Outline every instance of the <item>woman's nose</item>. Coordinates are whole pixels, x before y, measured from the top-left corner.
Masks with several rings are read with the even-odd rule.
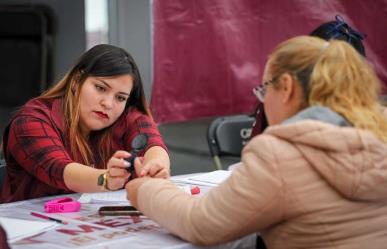
[[[106,96],[101,100],[101,104],[104,108],[108,109],[111,109],[113,106],[114,97],[110,96]]]

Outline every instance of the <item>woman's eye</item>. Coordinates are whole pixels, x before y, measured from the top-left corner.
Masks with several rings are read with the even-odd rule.
[[[126,101],[126,97],[121,96],[117,96],[117,100],[120,102],[122,102]]]
[[[95,89],[96,87],[97,91],[104,92],[105,90],[105,88],[99,85],[95,85]]]

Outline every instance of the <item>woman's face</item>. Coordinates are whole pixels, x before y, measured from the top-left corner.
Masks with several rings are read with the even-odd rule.
[[[266,117],[269,125],[273,125],[277,124],[281,122],[282,112],[282,106],[281,104],[279,92],[274,88],[273,83],[271,83],[267,85],[264,100],[264,108]],[[269,81],[273,79],[274,76],[269,73],[268,64],[266,64],[263,77],[263,82]],[[278,82],[273,82],[276,83]]]
[[[122,75],[113,77],[95,77],[91,76],[86,79],[80,90],[80,125],[82,134],[87,135],[92,131],[101,130],[113,124],[120,116],[123,112],[130,93],[133,87],[133,77],[127,73],[126,75]]]
[[[275,78],[274,82],[267,85],[266,89],[266,93],[264,99],[264,108],[265,112],[269,125],[274,125],[282,123],[283,121],[296,114],[303,106],[303,93],[301,88],[295,80],[293,76],[288,73],[284,73],[280,75],[271,75],[268,64],[265,67],[263,79],[265,81],[269,81]]]

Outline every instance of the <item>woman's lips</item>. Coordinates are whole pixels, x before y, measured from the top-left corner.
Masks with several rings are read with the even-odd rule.
[[[108,115],[102,112],[96,111],[94,112],[100,117],[106,119],[110,118],[109,117]]]

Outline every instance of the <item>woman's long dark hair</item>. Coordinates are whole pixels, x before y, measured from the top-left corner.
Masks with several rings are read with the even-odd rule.
[[[83,163],[87,165],[96,164],[95,160],[97,156],[99,163],[106,165],[107,161],[112,155],[111,146],[112,134],[110,131],[111,127],[106,128],[100,131],[92,132],[98,138],[92,143],[96,145],[98,151],[98,155],[93,155],[86,137],[81,135],[79,124],[79,92],[86,79],[91,76],[100,77],[111,77],[128,74],[132,76],[134,81],[132,90],[127,101],[123,116],[127,113],[129,107],[134,107],[139,111],[147,115],[151,115],[146,101],[141,78],[138,68],[132,56],[123,49],[112,45],[101,44],[95,46],[83,54],[76,63],[58,83],[39,97],[41,99],[51,99],[61,97],[63,98],[63,109],[66,131],[66,136],[68,139],[72,156],[75,161]]]

